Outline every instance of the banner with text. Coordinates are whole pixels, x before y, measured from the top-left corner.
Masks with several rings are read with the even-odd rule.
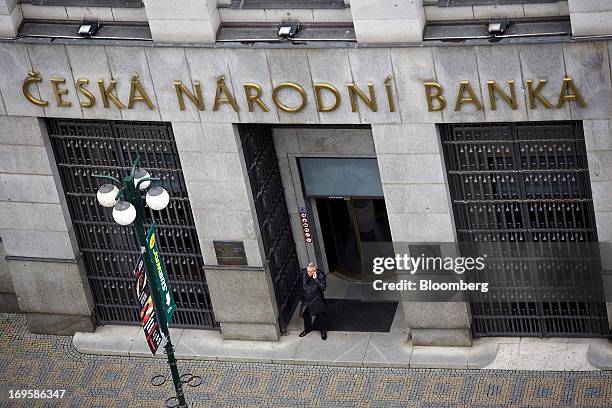
[[[154,308],[153,300],[149,289],[146,275],[143,255],[141,254],[136,264],[134,272],[137,282],[136,289],[138,302],[140,309],[140,319],[147,343],[154,356],[163,340],[163,336]]]

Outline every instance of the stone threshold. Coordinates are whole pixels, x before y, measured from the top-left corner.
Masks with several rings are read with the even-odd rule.
[[[476,339],[471,347],[412,346],[405,333],[330,332],[326,341],[322,341],[317,331],[313,332],[302,338],[298,336],[299,331],[291,331],[277,342],[258,341],[224,340],[218,331],[186,329],[170,329],[178,360],[234,361],[267,363],[364,367],[421,368],[533,370],[544,371],[586,371],[602,369],[612,370],[612,344],[605,339],[527,338],[495,337]],[[107,325],[98,327],[95,333],[77,332],[73,338],[73,344],[78,351],[85,354],[144,357],[152,357],[140,327]],[[161,349],[154,358],[166,358]]]

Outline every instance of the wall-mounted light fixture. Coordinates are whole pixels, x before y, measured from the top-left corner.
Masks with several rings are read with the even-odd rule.
[[[300,26],[299,22],[292,22],[286,21],[288,22],[282,22],[279,28],[278,32],[278,36],[282,38],[292,38],[296,35],[300,28]]]
[[[84,20],[81,24],[78,29],[78,35],[82,37],[91,37],[95,35],[98,31],[100,27],[100,25],[98,21],[92,20]]]

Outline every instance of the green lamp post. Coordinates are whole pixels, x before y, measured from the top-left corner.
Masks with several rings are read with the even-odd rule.
[[[94,177],[111,181],[112,183],[104,184],[98,189],[97,196],[98,201],[103,207],[113,208],[112,215],[114,220],[119,224],[125,226],[133,224],[135,229],[137,240],[144,262],[146,276],[156,315],[160,328],[166,339],[165,351],[170,368],[176,394],[177,406],[182,408],[187,406],[174,352],[174,347],[171,341],[168,325],[171,315],[164,308],[164,304],[160,290],[155,283],[158,279],[155,266],[152,260],[145,230],[146,217],[144,204],[141,195],[141,190],[146,190],[152,182],[159,182],[159,178],[150,177],[149,173],[137,167],[141,158],[138,154],[133,163],[130,174],[121,181],[114,177],[105,175],[94,175]],[[152,210],[162,210],[167,207],[169,200],[168,192],[160,186],[150,187],[147,192],[145,201]],[[171,296],[171,292],[166,281],[166,296]],[[158,272],[162,268],[158,267]]]

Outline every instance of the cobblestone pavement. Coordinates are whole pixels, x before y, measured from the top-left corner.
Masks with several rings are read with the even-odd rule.
[[[195,387],[185,386],[190,407],[389,407],[451,408],[472,407],[488,408],[511,407],[612,407],[612,372],[537,372],[458,370],[361,369],[355,368],[298,366],[288,365],[192,361],[178,361],[181,372],[201,376],[202,384]],[[163,407],[165,399],[172,395],[171,381],[159,387],[151,386],[150,379],[157,374],[165,374],[169,371],[163,360],[144,358],[110,357],[83,355],[73,348],[70,337],[33,335],[27,332],[23,315],[0,314],[0,406],[21,407]],[[9,399],[9,389],[66,389],[62,400],[23,400]]]

